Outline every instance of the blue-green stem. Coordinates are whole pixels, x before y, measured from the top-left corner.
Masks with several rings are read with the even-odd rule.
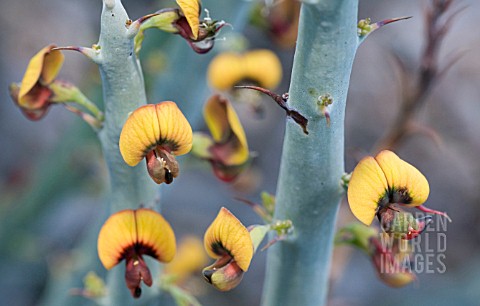
[[[344,117],[347,93],[353,60],[357,46],[357,20],[358,0],[321,0],[314,4],[302,4],[297,44],[289,93],[289,104],[309,119],[309,135],[305,135],[300,127],[292,121],[287,121],[276,199],[275,220],[292,220],[294,227],[294,233],[290,238],[269,248],[262,305],[267,306],[290,305],[317,306],[325,304],[328,288],[328,278],[338,205],[342,195],[340,183],[344,170]],[[327,126],[325,117],[317,109],[317,98],[327,94],[333,98],[333,103],[330,108],[331,125]]]
[[[137,208],[141,205],[148,207],[154,207],[156,203],[157,190],[156,186],[149,177],[143,163],[133,168],[129,166],[123,161],[118,146],[119,136],[124,123],[131,112],[140,106],[146,104],[146,97],[143,77],[140,65],[133,49],[133,36],[127,31],[126,23],[129,18],[120,0],[105,0],[101,17],[101,30],[98,45],[100,54],[96,60],[99,66],[102,79],[105,110],[105,120],[103,129],[99,134],[110,178],[110,187],[108,201],[108,208],[110,213],[114,213],[120,210]],[[125,286],[124,273],[125,269],[124,265],[118,265],[109,272],[107,276],[108,296],[107,305],[129,305],[133,299]],[[159,270],[157,265],[149,265],[152,272]],[[143,286],[145,295],[149,291]]]

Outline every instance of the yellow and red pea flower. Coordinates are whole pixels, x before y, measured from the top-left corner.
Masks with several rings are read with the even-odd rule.
[[[183,284],[192,274],[201,270],[207,263],[208,259],[201,239],[195,236],[186,236],[179,242],[177,253],[173,260],[165,266],[164,273],[175,277],[175,284]]]
[[[355,222],[341,228],[336,235],[335,240],[335,245],[347,244],[358,249],[370,257],[372,263],[380,280],[391,287],[403,287],[417,279],[408,264],[412,259],[413,249],[410,244],[410,241],[390,236],[389,234],[382,232],[380,234],[378,228],[367,226],[358,222]],[[389,242],[385,242],[386,238]]]
[[[233,89],[237,85],[241,85],[247,83],[270,89],[277,87],[282,78],[282,68],[281,63],[276,54],[269,50],[265,49],[259,49],[246,52],[242,54],[231,52],[225,52],[218,55],[213,59],[209,65],[207,75],[209,83],[215,90],[226,91]]]
[[[415,274],[411,271],[411,267],[407,264],[412,261],[411,257],[412,253],[412,248],[408,245],[408,241],[400,239],[391,244],[391,247],[387,247],[382,244],[381,239],[389,239],[388,237],[382,238],[382,235],[387,235],[389,234],[382,233],[379,240],[377,237],[370,238],[371,256],[374,267],[380,280],[390,287],[397,288],[403,287],[411,283],[416,280]]]
[[[188,153],[192,147],[192,130],[189,123],[181,111],[173,101],[166,101],[154,105],[152,104],[142,106],[137,109],[129,116],[124,125],[120,135],[119,146],[121,154],[125,162],[131,166],[135,166],[145,157],[148,172],[152,179],[158,184],[165,183],[170,184],[179,174],[179,165],[174,157]]]
[[[214,41],[219,30],[225,25],[225,21],[217,21],[211,20],[209,16],[204,20],[200,20],[201,8],[201,2],[198,0],[176,0],[176,1],[180,8],[182,17],[177,20],[174,25],[177,29],[179,35],[183,37],[194,51],[201,54],[206,53],[212,49],[214,45]]]
[[[99,233],[97,246],[99,258],[104,266],[108,271],[125,259],[126,263],[126,270],[125,274],[126,284],[133,297],[138,298],[141,294],[141,290],[140,285],[142,281],[150,287],[153,282],[151,274],[142,256],[147,255],[161,262],[169,262],[173,259],[176,250],[176,246],[174,233],[169,223],[158,213],[150,209],[142,208],[135,210],[128,209],[120,211],[112,215],[104,224]]]
[[[358,220],[367,225],[371,224],[375,216],[382,208],[386,208],[395,203],[411,207],[416,207],[421,205],[427,200],[429,193],[429,185],[427,180],[423,174],[413,166],[399,158],[396,154],[385,149],[374,157],[368,156],[362,159],[353,171],[348,188],[348,200],[352,213],[356,216]]]
[[[54,82],[64,62],[64,56],[59,50],[51,50],[57,46],[49,45],[40,50],[30,61],[27,68],[20,85],[12,83],[9,88],[11,96],[16,105],[20,107],[25,116],[31,120],[39,120],[47,113],[48,109],[52,102],[50,99],[53,93],[49,85]]]
[[[211,164],[215,174],[218,178],[226,182],[231,182],[250,164],[250,155],[246,136],[240,121],[233,107],[229,101],[221,96],[217,94],[211,97],[205,105],[203,115],[212,136],[211,138],[203,133],[194,133],[194,144],[193,153],[200,158],[208,160]]]
[[[158,11],[154,14],[150,15],[142,20],[139,31],[135,38],[135,52],[137,53],[141,50],[141,45],[144,39],[144,31],[150,28],[155,28],[170,33],[177,34],[184,38],[194,51],[201,54],[206,53],[212,49],[214,45],[214,41],[219,31],[226,23],[223,21],[212,20],[208,15],[205,19],[200,19],[201,11],[201,2],[198,0],[177,0],[178,8],[166,8]]]
[[[206,267],[203,271],[204,278],[217,289],[221,291],[227,291],[232,289],[238,285],[243,277],[244,272],[248,270],[254,251],[253,241],[248,230],[228,209],[222,207],[219,213],[207,230],[204,237],[204,245],[208,255],[217,261],[210,266]]]
[[[189,38],[194,39],[194,40],[198,39],[199,33],[200,23],[199,19],[201,12],[201,3],[197,0],[176,0],[176,1],[180,8],[183,15],[188,26]]]

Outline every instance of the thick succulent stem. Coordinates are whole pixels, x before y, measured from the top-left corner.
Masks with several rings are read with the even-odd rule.
[[[344,168],[344,114],[349,81],[353,60],[357,46],[357,0],[321,0],[314,4],[302,4],[297,45],[289,93],[289,105],[308,118],[309,135],[305,135],[293,121],[287,121],[280,172],[277,189],[275,219],[281,220],[290,219],[294,226],[294,234],[288,239],[271,247],[268,254],[266,279],[264,289],[262,306],[290,305],[315,306],[324,305],[328,289],[328,279],[336,217],[342,193],[340,183]],[[331,120],[330,127],[325,123],[326,119],[319,110],[317,104],[318,97],[329,94],[333,99],[333,104],[329,106]]]
[[[143,77],[139,63],[133,50],[133,38],[128,33],[126,23],[129,18],[120,0],[104,1],[101,19],[101,31],[98,46],[100,46],[100,56],[98,61],[102,79],[105,110],[105,119],[104,126],[100,134],[100,138],[110,177],[110,187],[108,205],[111,214],[123,209],[137,208],[141,205],[148,207],[154,207],[157,189],[155,184],[149,177],[143,163],[133,168],[127,165],[122,158],[118,146],[119,136],[124,123],[130,112],[142,105],[146,104],[146,97]],[[124,284],[124,265],[119,265],[112,270],[107,277],[109,297],[108,305],[125,305],[125,302],[133,300]],[[151,266],[152,271],[157,270]]]
[[[124,123],[130,112],[142,105],[146,104],[146,98],[143,77],[139,63],[133,50],[133,39],[127,35],[126,22],[129,18],[120,0],[116,0],[112,10],[104,4],[101,20],[101,32],[98,44],[101,48],[101,53],[99,65],[102,79],[105,110],[105,118],[104,127],[100,134],[101,142],[110,176],[110,204],[112,213],[122,209],[135,208],[142,204],[148,207],[154,204],[156,190],[155,185],[148,176],[144,165],[140,164],[134,168],[127,165],[122,159],[118,146],[119,136]]]

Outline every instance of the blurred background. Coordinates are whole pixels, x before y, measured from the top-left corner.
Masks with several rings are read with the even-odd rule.
[[[61,107],[53,107],[45,118],[37,122],[28,121],[10,99],[7,88],[10,83],[21,81],[29,59],[46,44],[89,46],[98,41],[100,0],[65,1],[57,0],[0,0],[0,34],[3,55],[0,59],[0,134],[0,275],[1,305],[53,305],[52,298],[61,294],[54,285],[82,259],[77,249],[104,208],[103,199],[108,180],[99,144],[93,131],[78,118]],[[335,248],[328,305],[480,305],[480,197],[478,191],[480,187],[480,102],[480,37],[477,30],[480,2],[472,0],[455,0],[442,22],[459,9],[465,7],[451,22],[439,50],[438,71],[451,66],[431,87],[422,104],[412,115],[418,127],[397,144],[395,150],[400,156],[420,169],[429,180],[431,191],[427,206],[447,212],[454,221],[442,229],[447,238],[442,260],[446,267],[446,273],[418,273],[418,281],[406,288],[393,289],[378,281],[371,263],[364,254],[343,246]],[[393,126],[404,98],[416,90],[426,42],[425,13],[433,2],[428,0],[361,0],[359,18],[371,17],[373,21],[400,16],[414,16],[408,20],[389,25],[371,35],[359,48],[353,70],[346,115],[346,171],[351,171],[361,157],[374,151],[379,142]],[[259,119],[246,104],[235,104],[248,138],[250,149],[258,154],[251,168],[233,184],[225,184],[214,177],[208,164],[187,157],[182,160],[182,175],[169,187],[162,186],[162,210],[177,234],[177,240],[190,233],[201,237],[221,206],[226,206],[248,225],[262,222],[247,206],[233,199],[236,195],[259,203],[261,190],[275,193],[285,123],[283,111],[269,100],[263,100],[265,114]],[[207,55],[196,55],[180,37],[149,31],[141,55],[150,103],[166,100],[177,101],[196,130],[205,130],[201,112],[204,101],[213,91],[206,82],[206,67],[214,54],[246,43],[238,36],[243,33],[250,49],[265,48],[273,50],[281,58],[284,74],[278,93],[287,92],[294,51],[294,38],[282,41],[268,30],[268,23],[257,21],[263,11],[251,2],[243,2],[241,10],[235,11],[223,0],[202,1],[213,17],[231,22],[234,27],[222,30],[213,52]],[[201,281],[195,283],[195,291],[203,305],[260,305],[266,252],[256,254],[240,286],[228,293],[220,293]],[[65,52],[66,60],[59,77],[77,84],[91,99],[101,106],[100,78],[96,66],[79,54]],[[123,0],[132,20],[170,5],[168,1]],[[433,253],[433,271],[437,268],[438,231],[426,232],[418,250],[424,260]],[[339,213],[339,226],[354,220],[344,200]],[[86,299],[79,297],[74,301],[80,305],[91,305]]]

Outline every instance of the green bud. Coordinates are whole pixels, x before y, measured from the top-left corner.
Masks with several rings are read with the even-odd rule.
[[[204,159],[211,159],[214,157],[213,156],[210,151],[210,147],[213,146],[213,141],[211,137],[204,133],[200,132],[196,132],[194,133],[193,134],[193,139],[192,148],[190,153],[199,158]]]
[[[275,206],[275,196],[267,192],[263,191],[261,194],[261,196],[262,204],[267,211],[272,217],[274,212]]]
[[[85,292],[91,297],[94,298],[105,296],[106,292],[106,288],[104,282],[95,272],[91,271],[83,278]]]

